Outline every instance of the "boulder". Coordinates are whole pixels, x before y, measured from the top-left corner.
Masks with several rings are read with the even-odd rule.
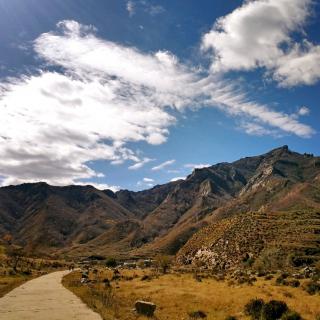
[[[138,314],[144,315],[148,317],[152,317],[156,309],[156,305],[154,303],[143,301],[136,301],[135,306],[135,310],[136,310]]]

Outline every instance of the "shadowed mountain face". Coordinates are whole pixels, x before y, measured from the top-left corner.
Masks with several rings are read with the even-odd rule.
[[[313,249],[319,245],[320,179],[320,158],[291,152],[287,146],[273,150],[265,155],[245,158],[232,163],[221,163],[207,168],[197,169],[184,180],[170,183],[139,192],[124,190],[114,193],[109,190],[100,191],[88,186],[53,187],[43,183],[29,184],[0,188],[0,235],[11,233],[17,243],[24,245],[27,250],[76,255],[98,254],[124,256],[132,255],[139,256],[153,255],[157,252],[178,253],[178,260],[182,263],[193,263],[200,259],[202,263],[212,264],[212,257],[221,256],[221,251],[230,253],[238,247],[242,248],[229,265],[236,264],[248,250],[254,255],[259,255],[271,240],[292,245],[292,250],[299,246],[301,255],[316,258],[320,253]],[[233,235],[227,242],[230,246],[218,246],[216,251],[211,250],[217,242],[228,236]],[[253,245],[252,249],[241,243],[246,239]],[[202,257],[202,247],[208,251],[208,257]],[[224,263],[218,259],[217,266]],[[295,237],[300,232],[301,237]]]

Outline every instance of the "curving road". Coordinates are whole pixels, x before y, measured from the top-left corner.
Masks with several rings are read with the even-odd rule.
[[[37,278],[26,283],[15,289],[0,299],[0,320],[103,320],[100,316],[87,307],[81,300],[63,286],[61,283],[62,277],[69,271],[59,271]]]

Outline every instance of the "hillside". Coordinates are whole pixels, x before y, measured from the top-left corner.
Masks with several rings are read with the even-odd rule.
[[[177,258],[180,263],[201,265],[219,270],[223,270],[236,267],[250,260],[258,266],[262,263],[272,263],[274,267],[280,268],[289,264],[299,266],[320,260],[320,189],[319,158],[314,158],[308,155],[301,155],[280,149],[274,151],[275,157],[267,157],[255,174],[235,199],[227,205],[216,210],[212,215],[212,224],[196,233],[179,252]]]
[[[180,263],[198,263],[212,265],[212,257],[219,257],[217,267],[225,262],[226,258],[239,246],[239,252],[227,263],[231,266],[236,264],[248,255],[258,257],[263,250],[275,250],[273,243],[282,244],[281,250],[293,252],[302,259],[316,259],[319,255],[319,225],[320,187],[319,183],[320,171],[320,158],[311,155],[294,153],[285,146],[259,156],[243,158],[232,163],[220,163],[207,168],[197,169],[184,180],[173,182],[138,192],[123,190],[114,193],[109,190],[100,191],[90,186],[53,187],[44,183],[28,184],[0,188],[0,236],[11,232],[16,242],[33,252],[64,254],[80,256],[94,254],[123,256],[149,256],[160,252],[176,254]],[[222,241],[228,244],[221,246]]]
[[[11,233],[19,244],[24,245],[28,250],[41,252],[56,251],[64,248],[70,250],[74,245],[87,243],[101,234],[110,232],[117,227],[118,223],[124,224],[128,221],[136,222],[133,214],[124,208],[103,192],[89,186],[84,187],[80,186],[56,187],[50,186],[44,183],[37,183],[6,187],[0,189],[0,216],[1,234]]]

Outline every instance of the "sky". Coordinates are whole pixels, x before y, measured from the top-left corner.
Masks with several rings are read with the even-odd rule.
[[[0,0],[0,186],[42,181],[55,185],[92,185],[100,189],[118,189],[141,190],[186,177],[195,169],[221,162],[230,162],[243,157],[261,154],[279,146],[288,145],[291,150],[320,155],[319,131],[320,127],[320,0],[200,0],[153,0]]]

